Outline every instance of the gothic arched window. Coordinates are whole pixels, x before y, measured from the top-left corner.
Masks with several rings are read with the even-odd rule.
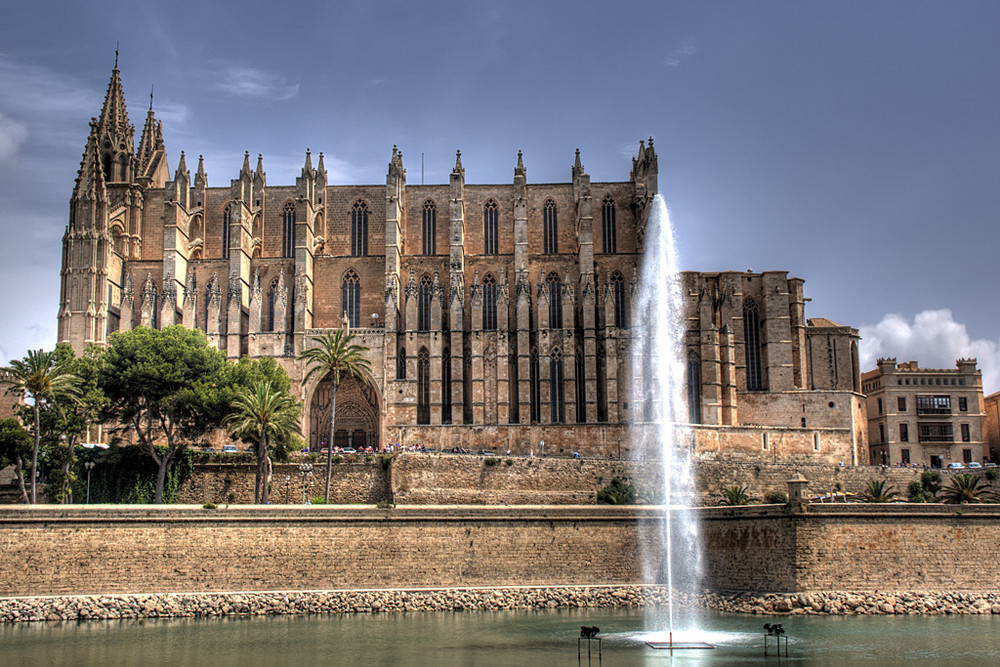
[[[701,413],[701,384],[700,361],[698,354],[692,350],[688,355],[687,364],[687,385],[688,423],[700,424],[702,420]]]
[[[427,255],[432,255],[436,254],[436,205],[431,199],[424,202],[422,214],[422,254]]]
[[[442,362],[442,423],[447,424],[452,424],[452,408],[451,367],[451,359],[450,348],[445,347],[443,351]]]
[[[351,268],[344,275],[342,286],[342,312],[346,313],[349,323],[352,328],[358,328],[360,325],[360,282],[358,274]]]
[[[560,329],[563,327],[562,314],[562,293],[561,282],[557,274],[554,272],[549,274],[546,280],[548,289],[549,307],[549,329]]]
[[[295,206],[290,202],[284,206],[282,214],[282,257],[293,257],[295,248]]]
[[[429,331],[431,327],[432,280],[429,275],[424,275],[420,280],[418,288],[418,331]]]
[[[421,347],[418,353],[417,366],[417,424],[430,424],[430,372],[429,353],[426,347]]]
[[[351,252],[352,256],[368,256],[368,207],[362,200],[358,200],[352,207],[351,220]]]
[[[483,281],[482,287],[483,289],[483,330],[492,331],[498,329],[497,314],[497,284],[495,279],[492,274],[487,274]]]
[[[540,422],[540,370],[539,357],[537,349],[532,349],[530,353],[530,420],[533,424]]]
[[[405,347],[400,347],[397,357],[397,363],[396,378],[402,380],[406,380],[406,366],[407,360]]]
[[[564,377],[563,368],[563,360],[561,352],[557,347],[552,352],[550,358],[551,398],[551,423],[565,423],[565,411],[564,390],[563,381]]]
[[[558,236],[557,209],[554,200],[547,199],[544,205],[543,212],[543,252],[546,254],[554,254],[558,253]]]
[[[267,331],[273,332],[275,329],[275,307],[277,300],[277,294],[279,282],[278,278],[276,278],[271,281],[268,293],[268,310]]]
[[[231,221],[231,205],[227,205],[223,211],[222,226],[222,258],[229,258],[230,223]]]
[[[743,312],[747,391],[759,391],[764,389],[762,370],[762,355],[760,335],[760,320],[758,307],[752,297],[744,300]]]
[[[627,327],[625,295],[625,284],[623,275],[619,272],[615,271],[610,278],[614,307],[614,326],[619,327]]]
[[[615,204],[613,198],[609,195],[604,198],[602,202],[602,223],[603,251],[606,253],[616,253],[616,213]]]
[[[484,254],[498,254],[498,205],[492,198],[484,205]]]

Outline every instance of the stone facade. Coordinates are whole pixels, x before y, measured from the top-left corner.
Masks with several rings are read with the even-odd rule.
[[[373,371],[359,381],[345,381],[338,390],[336,445],[380,447],[396,443],[450,446],[467,435],[476,448],[531,450],[537,444],[527,426],[548,425],[560,447],[604,455],[619,450],[621,425],[642,419],[644,407],[631,398],[630,309],[643,250],[646,214],[657,188],[657,156],[651,142],[640,142],[627,181],[592,183],[577,152],[568,183],[531,184],[520,152],[508,185],[467,184],[460,153],[446,184],[409,185],[401,152],[393,146],[384,185],[329,185],[322,153],[315,165],[309,151],[294,185],[268,185],[261,155],[253,168],[249,153],[228,184],[210,187],[201,158],[192,178],[183,151],[171,179],[161,125],[150,106],[136,149],[118,68],[114,69],[100,116],[93,120],[74,193],[64,243],[58,339],[80,351],[87,343],[105,344],[110,332],[175,324],[204,329],[211,343],[233,358],[274,356],[288,372],[304,405],[303,431],[313,449],[325,446],[330,378],[304,380],[304,365],[295,359],[317,335],[347,325],[367,348]],[[857,330],[825,320],[805,318],[803,281],[780,271],[683,274],[690,423],[705,425],[708,450],[731,446],[768,458],[771,454],[760,428],[781,428],[803,453],[854,463],[863,444],[863,407],[857,365]]]
[[[871,463],[888,465],[911,464],[940,468],[952,463],[982,462],[990,459],[990,448],[984,437],[984,410],[981,373],[977,368],[975,359],[959,359],[954,369],[922,369],[915,360],[897,364],[894,358],[878,359],[877,368],[863,374],[862,381],[867,400],[868,427]]]
[[[996,392],[984,398],[984,435],[986,451],[986,455],[993,461],[1000,461],[1000,392]]]

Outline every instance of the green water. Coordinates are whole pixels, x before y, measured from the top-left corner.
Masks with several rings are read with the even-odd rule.
[[[761,617],[710,616],[699,639],[717,644],[715,650],[659,651],[645,647],[642,615],[636,610],[557,610],[549,611],[350,615],[45,623],[0,626],[0,665],[207,665],[211,667],[271,665],[576,665],[857,665],[983,665],[1000,663],[1000,620],[989,617],[785,617],[781,619],[789,635],[789,657],[763,657],[763,623],[773,619]],[[599,625],[603,639],[601,657],[594,642],[589,662],[585,643],[578,662],[577,641],[580,625]]]

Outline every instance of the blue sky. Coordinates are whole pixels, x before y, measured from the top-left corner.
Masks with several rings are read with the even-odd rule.
[[[660,189],[670,207],[684,268],[699,270],[785,270],[806,280],[807,313],[862,328],[865,369],[877,355],[919,360],[924,366],[951,366],[957,356],[978,356],[989,392],[1000,389],[1000,325],[995,264],[1000,212],[1000,4],[993,2],[492,2],[324,2],[284,4],[251,0],[238,3],[18,3],[6,8],[0,35],[0,272],[7,289],[0,291],[0,363],[54,342],[62,233],[90,117],[98,115],[119,40],[121,68],[131,120],[140,131],[152,86],[172,172],[183,149],[191,169],[204,153],[210,186],[224,184],[237,175],[244,150],[263,154],[269,184],[293,184],[307,148],[325,152],[331,183],[382,183],[393,143],[401,147],[410,182],[419,182],[421,153],[427,183],[445,182],[459,148],[470,183],[510,183],[517,150],[523,150],[529,182],[568,181],[576,147],[594,180],[625,180],[638,141],[652,135],[659,155]]]

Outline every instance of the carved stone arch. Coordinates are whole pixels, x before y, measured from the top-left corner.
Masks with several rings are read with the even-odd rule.
[[[347,447],[349,435],[354,448],[370,447],[374,450],[381,447],[382,433],[380,405],[381,399],[376,383],[369,373],[363,373],[362,378],[342,378],[337,391],[337,397],[334,446]],[[316,452],[328,444],[330,419],[330,402],[332,395],[332,376],[328,374],[320,379],[312,378],[304,389],[304,393],[310,397],[308,414],[303,417],[308,427],[308,443],[311,451]],[[359,436],[363,438],[363,442],[358,442]]]
[[[125,230],[124,220],[121,218],[116,218],[109,223],[109,229],[112,239],[114,252],[124,258],[128,258],[128,248],[129,242]]]

